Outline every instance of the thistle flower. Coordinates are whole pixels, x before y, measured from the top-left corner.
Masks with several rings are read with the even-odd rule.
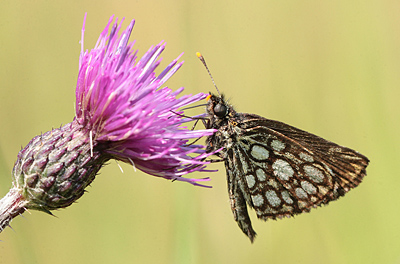
[[[83,195],[85,189],[94,179],[97,173],[107,160],[114,159],[129,163],[136,168],[149,174],[171,180],[185,181],[195,185],[205,186],[198,183],[209,179],[189,179],[181,176],[196,171],[207,171],[205,158],[214,153],[206,153],[204,146],[188,144],[189,139],[211,135],[215,130],[190,130],[182,124],[193,119],[183,117],[183,112],[178,109],[205,98],[207,94],[187,95],[176,98],[183,88],[174,91],[162,85],[181,67],[182,62],[178,63],[179,57],[171,63],[157,77],[154,71],[160,63],[159,57],[165,47],[164,43],[151,47],[141,59],[137,59],[137,51],[133,50],[133,43],[127,43],[134,25],[134,20],[129,24],[128,28],[119,35],[121,23],[111,17],[107,25],[101,34],[94,49],[90,51],[84,51],[83,44],[86,16],[85,17],[82,31],[81,50],[76,95],[76,115],[72,122],[68,124],[35,137],[20,151],[12,173],[13,179],[13,186],[9,192],[0,202],[0,233],[13,218],[28,209],[40,210],[51,214],[51,210],[67,207]]]

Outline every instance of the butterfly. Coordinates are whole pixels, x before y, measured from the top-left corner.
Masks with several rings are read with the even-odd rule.
[[[359,185],[366,174],[366,168],[370,160],[356,151],[329,141],[310,133],[284,123],[268,119],[254,114],[238,113],[226,100],[224,95],[220,95],[213,79],[218,95],[210,93],[206,107],[207,120],[205,124],[206,128],[218,130],[206,139],[206,149],[207,153],[223,149],[215,154],[224,161],[226,170],[230,204],[235,220],[242,231],[253,243],[256,233],[252,226],[247,207],[253,208],[256,212],[258,218],[264,220],[290,217],[300,213],[307,212],[311,209],[337,199]],[[197,55],[203,63],[212,78],[204,59],[198,52]]]

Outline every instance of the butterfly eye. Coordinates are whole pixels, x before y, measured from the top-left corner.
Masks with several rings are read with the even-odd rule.
[[[227,112],[227,107],[224,105],[220,103],[218,103],[214,108],[214,114],[219,117],[221,118],[222,117],[226,116]]]

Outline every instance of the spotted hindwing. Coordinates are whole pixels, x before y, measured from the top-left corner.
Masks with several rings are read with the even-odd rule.
[[[307,132],[277,121],[270,120],[253,114],[236,113],[232,106],[228,105],[222,96],[211,95],[207,106],[208,120],[207,127],[219,130],[215,134],[207,138],[207,151],[210,152],[222,148],[217,154],[225,163],[231,207],[234,217],[242,231],[253,241],[256,234],[252,227],[247,209],[247,205],[255,209],[258,218],[265,220],[292,216],[304,212],[308,212],[310,209],[337,199],[353,188],[359,185],[366,173],[366,168],[369,162],[368,158],[353,150],[339,145]]]

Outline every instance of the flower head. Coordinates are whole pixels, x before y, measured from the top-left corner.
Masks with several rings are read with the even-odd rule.
[[[106,27],[101,34],[94,49],[84,52],[83,43],[84,23],[82,31],[81,52],[79,63],[79,71],[76,90],[76,115],[72,122],[61,127],[47,132],[33,138],[19,153],[13,171],[13,188],[0,202],[0,232],[16,216],[23,213],[26,209],[34,209],[47,212],[70,205],[83,195],[85,189],[93,180],[106,161],[113,159],[124,161],[149,174],[172,180],[186,181],[195,185],[208,179],[189,179],[181,176],[194,171],[207,171],[205,158],[215,153],[206,153],[205,147],[201,145],[188,144],[188,140],[213,134],[215,130],[190,130],[183,124],[194,119],[184,117],[181,108],[205,98],[207,94],[198,94],[193,96],[185,95],[178,98],[178,94],[182,92],[183,88],[174,91],[162,85],[181,67],[182,62],[178,63],[179,57],[171,63],[157,76],[154,71],[160,64],[159,57],[165,47],[164,42],[152,47],[139,59],[129,40],[134,21],[120,34],[121,25],[111,17]]]
[[[76,121],[91,132],[91,139],[101,146],[107,146],[102,150],[114,158],[130,163],[137,168],[149,174],[175,180],[187,181],[196,184],[194,180],[180,177],[194,171],[204,171],[206,162],[201,161],[211,154],[206,154],[203,146],[187,144],[189,139],[210,135],[215,131],[211,130],[190,130],[182,125],[182,112],[179,108],[206,98],[205,94],[177,97],[183,88],[174,92],[170,89],[162,86],[181,66],[183,62],[177,63],[179,58],[170,63],[160,75],[156,76],[154,70],[161,64],[158,58],[164,49],[166,44],[161,43],[149,49],[141,59],[137,59],[137,52],[133,48],[133,43],[127,44],[134,25],[134,20],[119,36],[120,25],[111,18],[108,24],[100,36],[94,49],[89,52],[83,50],[83,35],[81,40],[82,49],[80,59],[80,66],[76,94]],[[192,153],[197,155],[188,155]]]

